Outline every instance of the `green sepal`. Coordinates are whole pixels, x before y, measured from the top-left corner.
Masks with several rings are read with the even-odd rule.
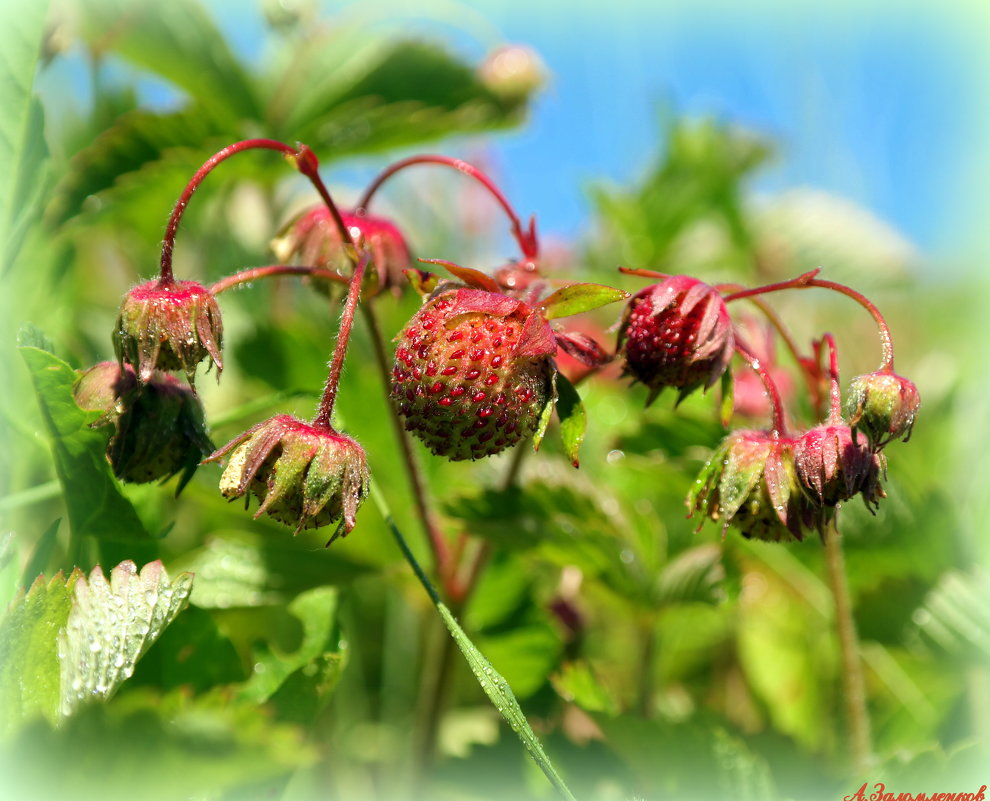
[[[579,451],[586,432],[587,417],[585,409],[580,397],[574,385],[562,374],[558,374],[556,408],[561,430],[561,437],[566,455],[575,468],[579,467]]]
[[[629,293],[619,289],[600,284],[586,283],[577,283],[560,289],[551,294],[540,303],[539,307],[544,318],[548,320],[583,313],[629,297]]]
[[[434,273],[416,268],[410,268],[403,271],[414,291],[422,297],[427,297],[434,291],[439,282],[439,276]]]
[[[538,451],[546,432],[553,410],[558,398],[557,383],[559,372],[553,368],[551,375],[551,392],[541,412],[537,428],[533,436],[534,451]]]
[[[734,381],[731,370],[726,370],[722,373],[720,389],[721,393],[720,414],[720,422],[724,428],[728,428],[732,419],[734,408]]]

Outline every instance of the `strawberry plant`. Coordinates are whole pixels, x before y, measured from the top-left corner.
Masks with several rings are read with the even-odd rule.
[[[484,168],[459,157],[423,153],[384,163],[362,192],[352,192],[322,161],[518,122],[545,73],[528,48],[502,47],[474,67],[430,45],[354,31],[353,39],[281,16],[279,91],[236,59],[198,4],[181,2],[152,29],[126,18],[109,42],[84,36],[188,90],[184,106],[162,113],[139,108],[84,121],[100,134],[59,142],[66,154],[37,155],[23,142],[21,159],[58,175],[12,219],[19,234],[5,244],[8,321],[20,327],[2,419],[24,452],[6,477],[0,509],[12,534],[0,539],[0,755],[10,787],[23,797],[260,798],[794,798],[843,797],[870,778],[966,775],[977,752],[955,710],[980,693],[959,686],[989,648],[981,582],[933,527],[953,515],[938,487],[922,497],[918,463],[944,435],[945,396],[893,371],[919,362],[899,294],[823,264],[772,258],[742,188],[768,146],[710,123],[675,122],[663,161],[633,190],[598,193],[597,232],[561,259]],[[717,264],[691,254],[692,231],[726,228]],[[507,231],[513,254],[498,262],[471,241]],[[501,215],[475,237],[462,204]],[[33,102],[27,79],[16,105],[28,120]],[[40,16],[21,23],[40,41]],[[180,32],[194,18],[197,42]],[[859,373],[846,386],[839,365]]]

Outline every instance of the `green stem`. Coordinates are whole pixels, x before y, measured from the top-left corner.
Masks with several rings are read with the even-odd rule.
[[[841,537],[833,519],[828,523],[825,533],[825,557],[829,585],[835,601],[836,624],[842,667],[842,686],[849,745],[854,771],[861,777],[866,775],[872,765],[871,725],[866,702],[865,683],[859,651],[859,641],[852,613],[852,604],[844,564]]]
[[[561,797],[567,801],[577,801],[554,767],[528,722],[506,680],[495,670],[462,629],[415,558],[400,530],[381,492],[374,487],[372,493],[380,513],[409,565],[434,604],[455,643],[461,651],[482,689],[519,738],[530,755]]]

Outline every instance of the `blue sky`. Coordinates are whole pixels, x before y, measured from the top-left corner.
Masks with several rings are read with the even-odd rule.
[[[661,109],[692,115],[710,115],[768,134],[780,145],[779,157],[753,184],[759,192],[806,185],[835,192],[866,206],[932,255],[952,254],[964,228],[979,215],[981,195],[977,172],[989,133],[985,115],[987,85],[979,22],[987,23],[986,15],[927,4],[872,4],[857,8],[837,2],[825,7],[777,2],[644,2],[640,1],[480,0],[469,5],[448,0],[425,0],[414,5],[386,0],[324,3],[323,14],[356,13],[389,28],[441,38],[455,51],[476,61],[491,47],[504,41],[529,44],[541,54],[552,76],[526,128],[490,139],[506,191],[524,213],[537,211],[542,231],[573,238],[589,223],[588,185],[595,181],[631,183],[658,153]],[[237,49],[246,56],[256,54],[263,33],[255,3],[208,2]],[[368,176],[382,164],[376,160],[341,172],[344,177]]]

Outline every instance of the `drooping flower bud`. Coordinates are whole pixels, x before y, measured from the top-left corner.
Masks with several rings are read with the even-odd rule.
[[[812,499],[823,508],[818,522],[821,530],[836,505],[861,493],[868,508],[873,511],[885,494],[880,484],[880,477],[883,470],[883,457],[870,449],[865,436],[843,424],[821,424],[804,433],[795,444],[795,462],[800,482]]]
[[[132,365],[142,383],[150,382],[155,371],[184,371],[190,384],[194,384],[197,365],[209,356],[219,373],[222,369],[222,319],[217,301],[204,286],[192,281],[181,281],[163,285],[156,279],[134,287],[126,294],[121,305],[113,336],[115,352],[120,363]]]
[[[252,493],[262,502],[254,517],[265,514],[299,531],[305,528],[318,528],[340,520],[338,528],[331,541],[341,533],[345,536],[354,528],[356,512],[369,491],[369,474],[364,450],[352,439],[327,428],[316,427],[288,415],[278,415],[251,428],[203,461],[216,461],[229,455],[229,459],[220,481],[221,494],[231,500]]]
[[[815,509],[805,496],[800,487],[794,462],[794,441],[764,431],[740,430],[726,437],[702,470],[687,498],[690,517],[697,511],[705,517],[722,522],[723,532],[730,524],[738,528],[744,537],[776,542],[803,539],[805,529],[813,527],[816,521]]]
[[[139,383],[132,366],[103,361],[87,371],[75,386],[75,399],[80,408],[104,411],[104,416],[95,422],[96,426],[113,425],[115,430],[108,444],[107,455],[115,475],[124,482],[145,483],[160,480],[165,481],[179,473],[179,492],[193,475],[203,456],[211,452],[213,447],[206,432],[203,408],[195,393],[173,376],[158,372],[146,383]]]
[[[332,270],[349,277],[352,263],[344,247],[339,230],[326,206],[321,204],[305,211],[288,223],[271,243],[271,247],[278,261],[295,263]],[[385,218],[341,210],[341,216],[359,250],[365,250],[370,254],[379,289],[390,289],[397,294],[405,285],[404,270],[411,269],[412,260],[408,246],[398,227]]]
[[[905,441],[909,439],[920,404],[920,396],[914,383],[892,372],[879,371],[858,376],[851,381],[844,411],[851,427],[866,432],[874,449],[878,450],[891,441],[902,437]]]
[[[650,389],[648,404],[667,386],[679,389],[678,402],[699,387],[707,388],[716,382],[728,366],[734,347],[731,321],[724,302],[716,289],[696,279],[686,276],[672,276],[639,292],[630,300],[619,329],[618,348],[624,361],[625,371]]]

